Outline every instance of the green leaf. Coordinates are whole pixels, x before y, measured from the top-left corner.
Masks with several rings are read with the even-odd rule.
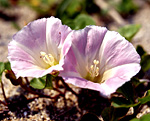
[[[134,88],[135,88],[144,83],[144,81],[140,82],[142,81],[139,81],[139,79],[135,77],[134,76],[131,80],[132,83]]]
[[[127,108],[115,108],[111,106],[112,107],[108,107],[103,110],[101,114],[101,116],[102,116],[104,121],[118,121],[118,119],[124,116],[125,116],[129,109]]]
[[[130,24],[132,25],[127,25],[119,29],[118,28],[118,32],[128,40],[131,41],[131,40],[134,36],[139,30],[141,27],[141,25],[137,24]]]
[[[41,78],[33,78],[30,82],[30,86],[31,86],[36,89],[45,89],[43,88],[52,89],[53,87],[52,81],[54,78],[54,76],[50,74],[47,74],[47,75]]]
[[[76,13],[81,12],[81,3],[80,2],[82,1],[78,0],[71,0],[71,2],[69,6],[68,6],[66,10],[69,16],[71,16]]]
[[[85,26],[90,25],[95,25],[95,22],[91,16],[85,14],[81,14],[79,15],[75,18],[74,22],[76,26],[75,25],[75,29],[83,29]]]
[[[5,69],[7,70],[11,70],[10,62],[5,62]]]
[[[117,10],[122,14],[130,14],[132,11],[132,13],[136,11],[137,11],[138,7],[135,3],[135,2],[132,1],[134,0],[121,0],[121,1],[117,3],[119,3],[116,7]],[[113,0],[113,2],[114,2],[114,1]]]
[[[140,118],[141,119],[135,118],[129,121],[150,121],[150,114],[146,114],[144,115]]]
[[[83,1],[79,0],[63,0],[59,5],[56,12],[56,16],[62,20],[62,18],[69,18],[67,19],[71,18],[75,18],[79,13],[81,13],[83,5],[82,7],[82,5]]]
[[[56,12],[56,16],[61,18],[65,12],[65,11],[70,4],[71,4],[72,0],[63,0],[59,6],[58,7]]]
[[[5,69],[5,63],[4,62],[0,62],[0,75],[2,75],[2,74]]]
[[[137,106],[137,105],[141,103],[134,103],[136,104],[129,103],[131,102],[126,99],[122,97],[112,97],[111,101],[112,99],[112,103],[111,103],[113,107],[118,108],[128,108]]]
[[[0,0],[0,6],[7,8],[11,6],[10,3],[10,1],[8,0]]]
[[[0,62],[0,76],[6,68],[6,70],[11,70],[10,63],[11,62],[7,62],[3,63],[5,62]]]
[[[0,79],[2,75],[2,74],[5,69],[7,70],[11,70],[10,63],[8,62],[0,62]],[[0,81],[1,83],[1,78]]]
[[[53,89],[53,86],[52,81],[54,77],[50,74],[47,74],[46,79],[46,83],[45,88],[52,89]]]
[[[2,62],[0,62],[0,81],[1,83],[1,78],[2,74],[5,69],[5,64]]]
[[[117,90],[117,92],[122,93],[125,97],[128,101],[129,99],[130,104],[134,104],[134,98],[133,87],[131,81],[130,81],[128,82],[127,82]]]
[[[42,78],[33,78],[30,82],[30,86],[36,89],[44,89],[46,84],[45,80]]]
[[[144,54],[141,58],[141,63],[140,63],[143,71],[145,72],[149,70],[150,68],[150,55]]]
[[[111,121],[113,114],[112,116],[114,108],[112,107],[107,107],[102,111],[101,116],[102,116],[104,121]]]
[[[146,104],[144,103],[150,102],[150,90],[148,90],[146,96],[142,98],[139,98],[138,101],[142,104]]]

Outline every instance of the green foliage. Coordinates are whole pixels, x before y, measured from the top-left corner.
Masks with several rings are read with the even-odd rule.
[[[30,82],[30,86],[36,89],[44,89],[45,88],[52,89],[53,87],[52,81],[54,77],[51,75],[49,74],[41,78],[33,78]],[[46,78],[46,82],[45,80]]]
[[[84,14],[80,14],[80,15],[76,17],[74,21],[75,25],[76,25],[74,29],[81,29],[87,26],[88,25],[95,25],[95,21],[92,19],[93,18],[88,15]]]
[[[95,25],[95,22],[92,17],[86,14],[82,14],[78,15],[74,20],[69,20],[65,22],[65,24],[72,28],[74,30],[82,29],[88,25]]]
[[[8,0],[0,0],[0,6],[8,8],[9,6],[10,8],[10,1]]]
[[[86,3],[86,1],[84,4],[84,1],[76,0],[63,0],[58,7],[56,13],[56,17],[60,18],[62,20],[63,24],[65,24],[69,26],[73,29],[81,29],[88,25],[95,25],[95,21],[93,19],[90,15],[86,14],[86,10],[85,12],[84,7]]]
[[[124,97],[128,100],[130,104],[133,104],[134,102],[134,95],[133,91],[134,93],[132,84],[129,80],[129,82],[127,82],[116,91],[124,95]]]
[[[111,98],[111,106],[113,107],[109,107],[104,110],[102,114],[104,116],[104,120],[107,121],[118,121],[118,118],[120,121],[120,119],[124,121],[133,119],[137,114],[140,109],[141,106],[147,104],[149,101],[150,103],[150,90],[148,90],[146,94],[142,97],[140,98],[136,95],[140,92],[137,91],[136,93],[136,88],[139,89],[140,85],[144,85],[144,82],[137,81],[139,80],[135,78],[134,78],[130,80],[132,81],[126,83],[116,91],[121,94],[123,95],[121,96],[116,96]],[[134,111],[134,113],[128,116],[126,116],[126,114],[128,111],[128,109],[131,107],[133,107]],[[136,118],[132,121],[144,121],[145,119],[146,118],[136,119]],[[119,109],[121,113],[123,110],[124,112],[124,113],[120,114],[119,113]],[[132,87],[131,85],[132,83]],[[125,112],[126,111],[126,113]]]
[[[4,63],[5,65],[5,69],[7,70],[11,70],[10,62],[6,62]]]
[[[78,13],[81,11],[82,7],[81,6],[81,2],[78,0],[72,0],[74,1],[71,0],[71,1],[70,5],[66,8],[66,10],[68,14],[68,16],[72,16],[73,14]]]
[[[52,81],[55,77],[53,75],[49,74],[47,74],[46,79],[46,83],[45,88],[52,89],[53,89],[53,86]]]
[[[30,86],[36,89],[44,89],[45,85],[46,85],[46,81],[42,78],[33,78],[30,82]]]
[[[120,0],[119,2],[114,0],[109,0],[110,4],[114,6],[118,12],[122,14],[123,15],[125,15],[136,12],[138,10],[138,6],[132,1],[134,0]]]
[[[2,75],[2,74],[5,69],[5,64],[2,62],[0,62],[0,75]]]
[[[121,2],[117,7],[119,12],[125,14],[123,13],[128,13],[133,12],[137,10],[137,8],[136,4],[134,4],[133,0],[122,0]]]
[[[126,99],[122,97],[114,97],[110,100],[112,100],[112,106],[116,108],[128,108],[137,106],[141,103],[140,102],[133,104],[135,103],[131,103]]]
[[[2,74],[5,69],[7,70],[11,70],[10,63],[11,62],[0,62],[0,77],[1,79]]]
[[[128,40],[131,41],[131,40],[134,36],[139,30],[141,27],[141,25],[137,24],[130,24],[132,25],[127,25],[119,29],[118,28],[118,32]]]
[[[146,51],[141,47],[143,46],[137,46],[137,49],[136,49],[138,53],[141,57],[141,62],[140,62],[142,70],[143,71],[145,72],[149,70],[150,68],[150,55],[146,53]]]
[[[82,7],[81,2],[80,0],[63,0],[58,7],[56,12],[56,16],[60,18],[61,18],[62,21],[64,21],[68,19],[72,18],[81,12]]]
[[[135,118],[130,121],[150,121],[150,114],[147,114],[143,115],[140,119],[136,118]]]
[[[111,106],[109,107],[107,107],[102,111],[101,116],[102,116],[104,121],[118,121],[121,117],[125,116],[128,110],[128,108],[115,108]]]
[[[134,78],[132,79],[131,80],[131,81],[126,83],[117,90],[117,92],[123,95],[122,97],[112,97],[111,100],[112,103],[111,103],[113,107],[118,108],[125,108],[134,107],[138,106],[142,104],[145,104],[150,101],[150,90],[148,90],[146,96],[145,96],[141,98],[139,98],[135,96],[137,92],[134,91],[135,89],[136,88],[145,82],[141,82],[137,80],[139,79]],[[138,102],[134,100],[138,99]]]
[[[150,55],[144,54],[141,58],[141,66],[143,71],[145,72],[149,70],[150,68]]]

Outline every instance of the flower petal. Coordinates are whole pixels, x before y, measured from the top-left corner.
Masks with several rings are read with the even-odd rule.
[[[94,83],[83,78],[76,77],[72,76],[74,77],[63,77],[63,78],[67,84],[68,83],[69,83],[77,86],[81,88],[89,89],[97,91],[99,91],[103,96],[108,97],[109,97],[112,92],[114,92],[114,90],[109,89],[109,87],[105,84],[104,83],[102,87],[99,83]]]
[[[118,33],[113,31],[107,31],[106,35],[105,36],[101,47],[100,50],[99,55],[100,53],[100,61],[101,67],[100,69],[102,73],[105,71],[106,71],[114,67],[126,64],[133,63],[140,63],[140,57],[137,53],[135,49],[131,43],[130,43],[123,37]]]
[[[64,25],[62,25],[61,21],[58,19],[53,17],[49,17],[51,18],[48,18],[47,22],[46,35],[46,40],[48,52],[52,54],[54,57],[54,59],[55,57],[58,61],[60,57],[58,55],[62,56],[59,54],[61,53],[61,49],[65,40],[67,36],[71,31],[71,30],[68,26]]]
[[[90,63],[92,62],[93,64],[93,60],[97,59],[96,60],[100,59],[98,57],[99,50],[101,47],[101,45],[103,41],[105,35],[107,31],[108,30],[104,27],[93,26],[89,26],[85,28],[85,30],[88,29],[87,33],[86,37],[87,35],[87,42],[85,50],[85,54],[89,64]]]
[[[133,63],[129,64],[126,64],[115,67],[104,72],[102,80],[105,81],[105,82],[101,84],[101,86],[102,88],[104,84],[105,87],[103,88],[105,88],[107,84],[108,90],[104,90],[106,91],[102,93],[105,93],[102,95],[109,95],[117,90],[117,88],[123,85],[123,84],[131,79],[131,77],[135,76],[139,71],[141,67],[140,66],[138,63]]]
[[[46,47],[46,19],[39,19],[41,20],[37,20],[30,23],[17,33],[13,36],[13,40],[9,43],[8,48],[8,49],[9,50],[8,57],[11,62],[11,58],[15,58],[29,60],[25,58],[23,54],[18,54],[20,50],[27,52],[25,53],[29,55],[28,56],[32,57],[32,63],[39,64],[39,66],[44,67],[44,63],[39,59],[41,50],[46,51],[46,48],[43,47]],[[13,48],[13,52],[11,52],[12,50]]]

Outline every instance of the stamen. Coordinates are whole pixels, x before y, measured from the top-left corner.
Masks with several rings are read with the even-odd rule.
[[[41,56],[40,56],[44,61],[44,62],[50,65],[51,66],[55,65],[54,64],[55,59],[54,58],[51,54],[46,54],[46,53],[42,51],[40,52]]]
[[[100,63],[99,62],[98,60],[94,60],[93,63],[95,65],[91,65],[89,70],[89,74],[90,73],[92,78],[97,77],[99,74],[99,67],[96,66]]]
[[[95,65],[99,64],[99,61],[98,60],[94,60],[93,62]]]

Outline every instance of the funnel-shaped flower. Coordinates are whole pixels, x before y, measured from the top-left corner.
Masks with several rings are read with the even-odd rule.
[[[13,40],[9,43],[8,48],[8,58],[11,64],[11,67],[14,72],[15,73],[17,78],[20,76],[25,77],[41,77],[47,74],[53,72],[51,71],[56,70],[58,71],[63,69],[62,66],[65,53],[67,52],[69,47],[69,42],[64,45],[66,37],[71,31],[72,30],[68,27],[62,24],[60,20],[56,18],[52,17],[49,18],[45,18],[34,21],[30,23],[17,33],[13,36]]]
[[[87,88],[99,91],[105,96],[109,96],[111,93],[115,92],[117,88],[124,84],[125,82],[129,81],[131,77],[138,73],[140,69],[140,58],[132,44],[130,43],[118,33],[113,31],[108,31],[106,28],[94,26],[89,26],[81,30],[76,31],[72,31],[67,37],[66,41],[67,41],[71,40],[72,42],[71,46],[68,52],[65,57],[65,60],[64,71],[60,72],[60,74],[64,79],[67,83],[69,83],[73,84],[82,88]]]

